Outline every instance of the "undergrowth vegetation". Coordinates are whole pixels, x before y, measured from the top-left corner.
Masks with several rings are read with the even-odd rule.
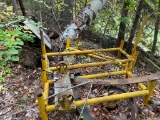
[[[15,61],[13,62],[19,61],[19,53],[21,52],[22,48],[22,47],[26,41],[34,42],[34,37],[35,37],[29,29],[25,26],[22,25],[24,24],[19,24],[18,20],[19,21],[24,18],[22,16],[18,16],[13,13],[12,12],[12,6],[7,6],[6,4],[2,3],[0,3],[1,8],[3,8],[4,9],[0,11],[0,25],[2,29],[0,29],[0,82],[5,82],[5,78],[13,75],[13,73],[10,68],[10,62]],[[15,24],[12,24],[13,23]]]

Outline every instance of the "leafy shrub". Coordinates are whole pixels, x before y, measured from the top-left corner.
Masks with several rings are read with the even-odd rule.
[[[8,7],[4,4],[0,3],[0,6],[3,6],[4,9],[0,11],[0,22],[1,20],[0,27],[3,29],[0,29],[0,82],[5,82],[5,78],[10,76],[13,75],[12,72],[9,67],[9,62],[15,61],[19,61],[19,56],[18,56],[21,50],[22,50],[22,46],[24,45],[24,41],[29,41],[34,42],[34,35],[31,34],[31,33],[26,26],[23,26],[16,23],[18,22],[13,22],[13,21],[20,18],[23,18],[20,16],[13,15],[15,14],[11,12],[11,7]],[[9,15],[12,15],[10,18]],[[12,24],[13,23],[11,22],[15,23],[16,24]],[[7,24],[10,23],[12,23],[11,24]]]

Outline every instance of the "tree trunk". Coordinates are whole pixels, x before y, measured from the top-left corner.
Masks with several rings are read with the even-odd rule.
[[[73,1],[71,0],[64,0],[64,3],[68,5],[66,6],[65,6],[63,11],[61,13],[61,26],[63,30],[63,27],[70,23],[71,20],[72,22],[73,16],[72,12],[73,10]]]
[[[17,16],[18,15],[17,8],[16,0],[11,0],[13,8],[13,14],[14,12]]]
[[[157,39],[158,41],[158,35],[159,25],[160,21],[159,23],[160,19],[160,15],[158,14],[157,13],[157,17],[156,21],[155,26],[154,39],[152,48],[151,53],[150,59],[153,60],[154,54],[155,54]],[[160,11],[160,0],[159,0],[158,11],[159,13]]]
[[[120,24],[118,36],[117,41],[117,45],[118,47],[122,39],[123,41],[124,39],[126,27],[126,23],[123,21],[121,21]],[[129,3],[124,1],[124,4],[122,9],[121,18],[127,17],[128,15],[128,9],[126,9],[129,4]]]
[[[86,26],[90,25],[92,21],[96,18],[96,14],[106,5],[107,0],[92,0],[90,4],[81,10],[81,12],[79,12],[75,19],[74,19],[61,35],[61,37],[60,35],[61,40],[65,41],[69,38],[73,39],[71,40],[78,38],[78,36],[81,30],[82,31],[85,27],[86,29]]]
[[[130,34],[130,36],[128,40],[127,51],[130,51],[131,46],[134,36],[136,32],[139,21],[139,20],[141,13],[141,12],[143,8],[143,2],[144,4],[143,0],[141,0],[136,11],[136,14],[133,24]]]
[[[26,16],[26,12],[24,7],[23,0],[18,0],[19,2],[19,3],[23,16]]]

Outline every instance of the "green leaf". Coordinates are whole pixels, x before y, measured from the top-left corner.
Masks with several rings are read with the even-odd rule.
[[[20,38],[16,38],[16,41],[20,42],[22,40]]]
[[[4,53],[4,51],[0,51],[0,59]]]
[[[24,42],[22,41],[17,41],[13,42],[13,45],[24,45]]]
[[[53,72],[49,69],[46,69],[46,72],[51,73]]]
[[[5,59],[6,62],[11,59],[11,55],[8,55]]]
[[[12,56],[11,59],[13,61],[19,61],[19,57],[17,56]]]
[[[13,55],[18,54],[18,50],[14,49],[9,49],[8,52],[8,54]]]

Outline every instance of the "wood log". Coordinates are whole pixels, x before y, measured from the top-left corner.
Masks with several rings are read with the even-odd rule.
[[[138,51],[140,51],[140,53],[147,57],[149,59],[150,58],[150,54],[145,51],[139,47],[138,46]],[[153,63],[154,61],[156,65],[160,66],[160,61],[155,58],[153,58]]]
[[[152,61],[146,57],[142,56],[139,56],[140,60],[145,62],[146,64],[145,65],[152,69],[154,72],[159,71],[160,71],[160,67]]]

